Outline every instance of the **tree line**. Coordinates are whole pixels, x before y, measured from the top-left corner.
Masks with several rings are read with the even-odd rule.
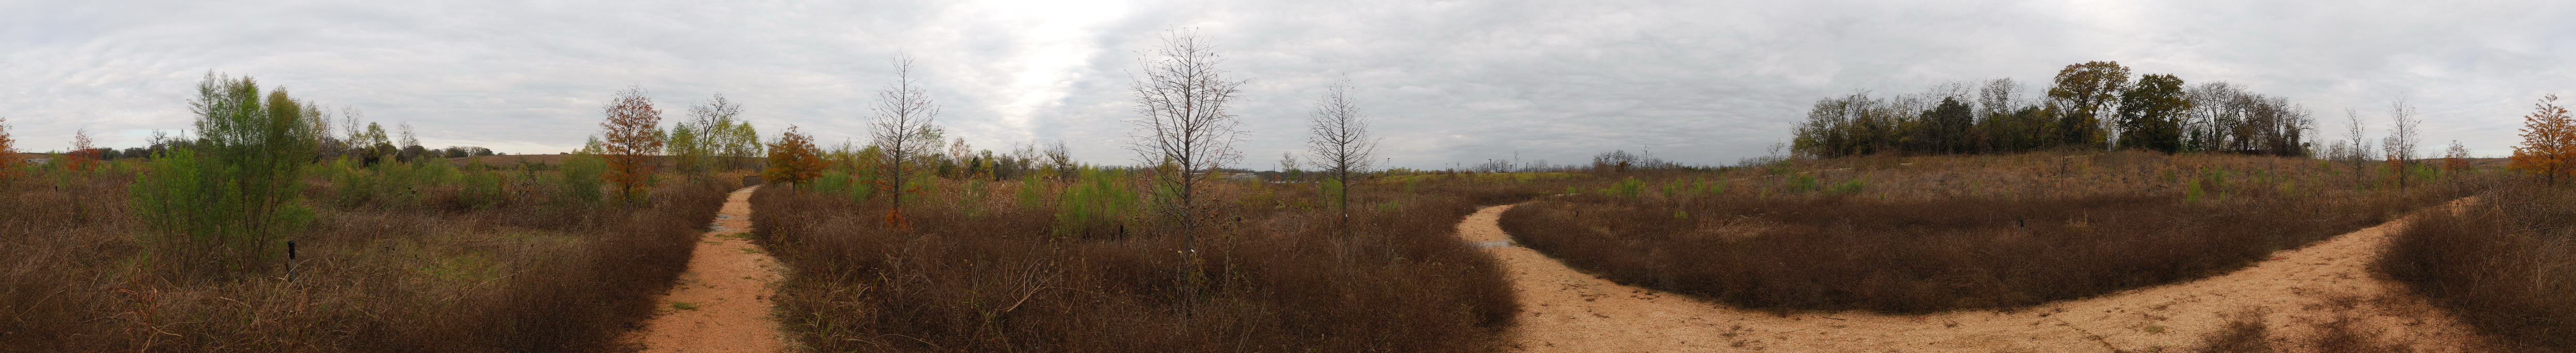
[[[2009,78],[1939,84],[1923,92],[1880,99],[1865,91],[1818,100],[1793,131],[1791,149],[1797,156],[1819,158],[1888,153],[1921,154],[2011,153],[2064,148],[2089,149],[2138,149],[2168,152],[2233,153],[2304,157],[2313,153],[2307,134],[2315,128],[2311,111],[2282,97],[2261,94],[2228,82],[2208,82],[2190,86],[2173,74],[2147,74],[2131,79],[2131,70],[2113,61],[2096,61],[2064,66],[2041,97],[2023,97],[2024,84]]]
[[[336,111],[323,104],[310,104],[295,108],[297,119],[313,131],[314,148],[309,159],[316,162],[347,158],[358,160],[368,165],[390,161],[399,162],[430,158],[459,158],[507,154],[479,146],[448,146],[440,149],[422,146],[409,123],[397,124],[398,135],[389,132],[380,123],[363,121],[363,112],[354,108],[343,108]],[[143,146],[120,149],[95,146],[90,134],[84,129],[75,132],[72,145],[58,154],[71,165],[133,158],[148,159],[176,148],[190,147],[195,140],[187,137],[188,131],[181,131],[181,137],[158,131]],[[0,143],[0,153],[20,153],[12,144]],[[7,127],[0,124],[0,142],[6,142]],[[0,167],[16,161],[0,156]],[[336,135],[334,126],[338,126],[345,135]]]

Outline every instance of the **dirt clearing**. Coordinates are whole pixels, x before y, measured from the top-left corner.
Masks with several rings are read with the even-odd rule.
[[[1665,292],[1618,284],[1572,269],[1531,249],[1514,245],[1481,246],[1499,259],[1520,298],[1522,311],[1514,327],[1505,332],[1506,349],[1533,352],[1782,351],[2130,352],[2184,350],[2204,345],[2204,337],[2223,330],[2230,318],[2250,312],[2261,314],[2273,346],[2296,352],[2324,349],[2307,344],[2324,335],[2315,328],[2338,321],[2376,344],[2409,346],[2418,352],[2468,351],[2484,342],[2463,325],[2371,272],[2368,267],[2403,219],[2279,253],[2269,260],[2236,272],[2189,282],[2124,291],[2093,298],[2050,303],[2012,311],[1958,311],[1921,315],[1889,315],[1866,312],[1790,313],[1745,310]],[[1484,208],[1458,224],[1460,236],[1475,244],[1511,244],[1497,222],[1509,205]]]
[[[755,186],[731,192],[711,230],[703,236],[694,251],[686,271],[681,274],[671,290],[658,300],[658,313],[638,333],[645,352],[774,352],[784,350],[779,324],[772,318],[771,285],[782,278],[776,260],[744,237],[750,226],[750,196]]]

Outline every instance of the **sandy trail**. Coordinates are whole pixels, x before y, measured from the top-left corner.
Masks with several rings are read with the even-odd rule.
[[[1485,247],[1500,260],[1523,305],[1516,326],[1505,332],[1506,349],[1533,352],[1779,351],[1800,352],[2045,352],[2166,351],[2202,346],[2202,335],[2220,330],[2228,317],[2255,307],[2264,310],[2275,347],[2302,351],[2316,324],[2347,315],[2361,321],[2353,326],[2381,341],[2411,344],[2418,352],[2475,351],[2466,347],[2484,342],[2464,325],[2403,291],[2398,285],[2370,274],[2368,266],[2401,220],[2353,232],[2300,249],[2277,252],[2274,258],[2232,273],[2189,282],[2123,291],[2094,298],[2056,302],[2011,312],[1965,311],[1915,315],[1893,315],[1859,312],[1777,314],[1737,308],[1661,291],[1621,285],[1572,269],[1532,249],[1512,245],[1497,223],[1507,205],[1484,208],[1458,225],[1461,237]]]
[[[756,186],[732,192],[720,212],[711,231],[703,235],[688,264],[672,290],[659,299],[660,311],[638,333],[645,352],[778,352],[785,346],[778,322],[772,319],[771,285],[781,278],[777,261],[739,234],[749,230],[750,196]]]

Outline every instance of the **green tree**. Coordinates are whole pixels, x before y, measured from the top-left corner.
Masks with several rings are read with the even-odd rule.
[[[1963,102],[1952,98],[1944,98],[1935,108],[1923,112],[1920,120],[1924,126],[1918,134],[1928,141],[1924,144],[1934,153],[1960,153],[1971,152],[1968,148],[1971,144],[1971,130],[1974,124],[1974,115],[1971,107]]]
[[[2182,118],[2191,111],[2193,103],[2184,92],[2184,81],[2171,74],[2150,74],[2141,76],[2134,86],[2122,93],[2119,114],[2122,133],[2119,138],[2119,148],[2144,149],[2172,153],[2182,149]]]
[[[309,111],[282,88],[267,92],[265,102],[256,81],[249,77],[231,78],[209,72],[198,86],[198,97],[190,101],[200,138],[153,158],[148,172],[130,186],[133,205],[151,236],[145,238],[152,245],[148,258],[156,265],[197,275],[181,278],[228,278],[231,274],[258,271],[272,265],[284,246],[278,240],[302,232],[313,218],[313,211],[303,204],[299,193],[306,167],[315,150],[318,133],[302,114]]]
[[[700,176],[726,165],[716,159],[725,154],[734,135],[730,134],[736,124],[741,113],[741,106],[730,101],[721,94],[716,94],[707,102],[691,107],[688,119],[677,123],[671,132],[667,150],[673,157],[676,168],[685,173]]]
[[[2048,90],[2048,96],[2061,104],[2060,116],[2053,126],[2060,144],[2082,145],[2097,148],[2102,147],[2110,133],[2103,128],[2101,116],[2126,88],[2128,84],[2129,69],[2121,66],[2114,61],[2093,61],[2080,64],[2069,65],[2062,69],[2054,79],[2054,86]]]
[[[728,123],[716,124],[709,136],[704,137],[707,148],[719,157],[718,165],[725,169],[739,169],[750,168],[763,156],[764,144],[755,128],[749,122],[737,120]]]
[[[669,138],[665,150],[671,157],[675,171],[694,177],[703,177],[712,170],[712,156],[702,143],[706,136],[692,123],[684,121],[675,125],[669,132]]]

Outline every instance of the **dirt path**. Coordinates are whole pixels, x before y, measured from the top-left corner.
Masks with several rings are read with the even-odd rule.
[[[2199,347],[2204,335],[2221,330],[2228,317],[2252,308],[2263,310],[2274,347],[2311,351],[2300,344],[2315,336],[2317,324],[2348,316],[2358,320],[2351,326],[2379,341],[2409,344],[2418,352],[2452,352],[2481,341],[2462,324],[2370,273],[2368,265],[2400,221],[2364,229],[2306,247],[2276,253],[2274,258],[2237,272],[2190,282],[2131,290],[2089,299],[2055,302],[2013,312],[1973,311],[1912,315],[1889,315],[1861,312],[1778,314],[1746,310],[1660,291],[1620,285],[1572,269],[1531,249],[1512,245],[1497,223],[1507,205],[1484,208],[1458,225],[1462,238],[1485,247],[1501,261],[1521,301],[1523,314],[1505,336],[1507,347],[1518,351],[1555,352],[1774,351],[1803,352],[2153,352]]]
[[[781,278],[776,261],[740,234],[749,230],[749,197],[757,186],[731,192],[711,230],[703,236],[688,265],[671,291],[660,298],[660,312],[638,333],[645,352],[778,352],[785,346],[778,323],[772,319],[771,285]]]

